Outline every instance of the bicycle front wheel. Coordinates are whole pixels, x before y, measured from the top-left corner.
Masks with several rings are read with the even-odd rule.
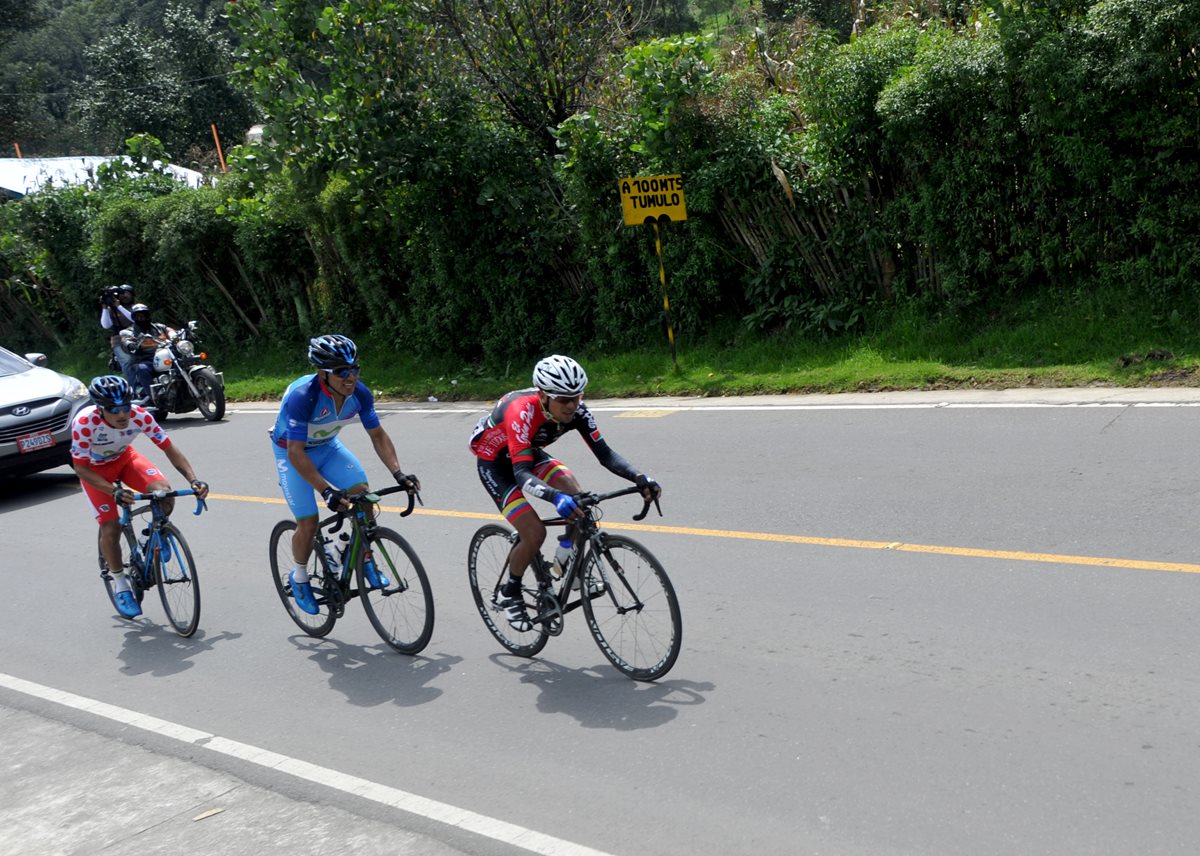
[[[150,557],[164,610],[171,625],[180,636],[190,637],[198,627],[201,600],[197,571],[190,549],[180,531],[172,524],[168,523],[160,530],[154,552]]]
[[[331,610],[329,599],[321,581],[325,578],[318,574],[318,562],[315,549],[310,557],[307,568],[319,612],[314,615],[304,612],[296,603],[292,594],[289,576],[294,563],[293,542],[296,525],[294,520],[284,520],[275,525],[270,537],[269,552],[272,576],[276,590],[289,616],[304,633],[319,638],[329,634],[337,618]]]
[[[405,539],[391,529],[379,528],[370,538],[367,549],[358,563],[356,571],[360,597],[371,624],[388,645],[401,653],[413,655],[424,649],[430,640],[434,623],[434,602],[426,573],[417,555]]]
[[[531,630],[522,632],[512,627],[504,617],[503,612],[494,603],[508,570],[509,555],[514,544],[512,531],[497,524],[489,524],[480,528],[473,537],[468,550],[468,572],[472,594],[478,610],[487,628],[502,646],[514,654],[532,658],[546,646],[549,637],[547,628],[542,624],[535,624]],[[526,604],[531,612],[536,613],[536,593],[526,592]],[[533,578],[532,571],[526,575]]]
[[[676,595],[663,567],[645,547],[626,537],[601,533],[600,550],[591,549],[581,569],[585,582],[583,590],[587,591],[586,580],[603,574],[604,590],[583,599],[583,607],[590,632],[604,654],[617,669],[634,680],[652,681],[665,675],[673,666],[681,650],[681,615]]]

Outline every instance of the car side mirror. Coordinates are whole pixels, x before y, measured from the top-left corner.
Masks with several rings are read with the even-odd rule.
[[[38,367],[46,367],[48,362],[46,355],[42,353],[27,353],[24,355],[26,360]]]

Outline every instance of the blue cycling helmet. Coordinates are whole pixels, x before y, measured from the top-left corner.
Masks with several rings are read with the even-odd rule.
[[[119,406],[125,407],[132,405],[133,392],[132,388],[125,378],[115,375],[95,376],[89,384],[88,391],[95,404],[107,409]]]
[[[316,367],[325,370],[355,365],[357,361],[357,349],[353,341],[345,336],[336,334],[318,336],[310,340],[308,355],[310,363]]]

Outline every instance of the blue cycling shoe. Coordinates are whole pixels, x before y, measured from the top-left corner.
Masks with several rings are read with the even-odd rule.
[[[384,574],[378,571],[373,561],[369,561],[364,565],[364,570],[369,586],[376,589],[385,589],[391,584],[389,578]]]
[[[142,610],[133,592],[129,590],[114,592],[114,598],[118,611],[123,617],[132,618],[142,615]]]
[[[314,596],[310,582],[299,582],[295,580],[294,571],[289,574],[289,580],[293,596],[296,603],[305,613],[313,615],[318,614],[319,609]]]

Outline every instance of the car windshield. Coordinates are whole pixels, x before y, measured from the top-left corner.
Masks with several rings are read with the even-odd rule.
[[[31,366],[27,361],[4,348],[0,348],[0,377],[22,373],[30,370]]]

